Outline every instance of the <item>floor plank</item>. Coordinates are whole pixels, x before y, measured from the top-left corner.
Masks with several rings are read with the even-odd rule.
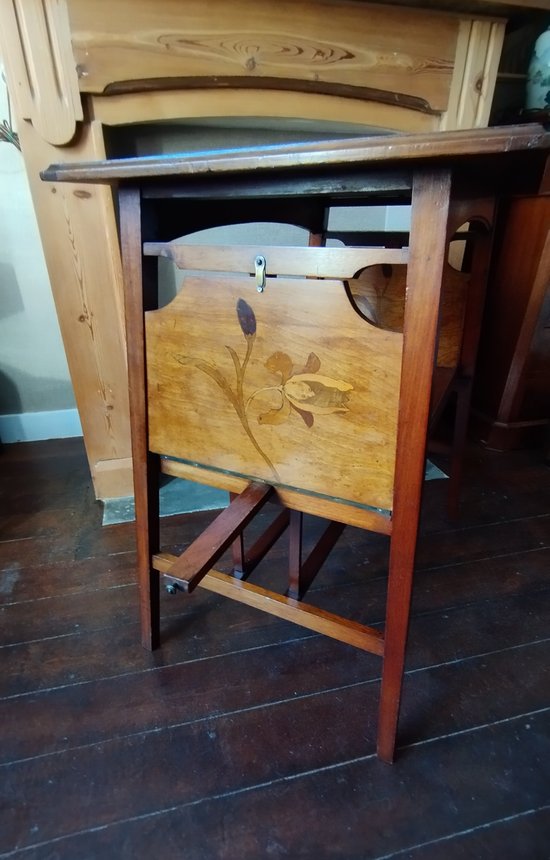
[[[74,860],[96,858],[223,858],[296,857],[375,858],[548,857],[550,794],[547,766],[550,750],[550,471],[536,451],[499,455],[471,446],[460,521],[450,524],[444,513],[445,481],[426,486],[417,563],[397,763],[389,768],[374,757],[380,664],[378,659],[198,589],[191,597],[162,595],[163,647],[152,655],[139,647],[133,524],[102,528],[100,506],[94,501],[81,442],[69,442],[6,446],[1,453],[0,496],[0,726],[0,857]],[[383,622],[388,539],[348,528],[308,594],[312,603],[372,623]],[[209,511],[163,522],[166,547],[183,549],[214,515]],[[283,539],[253,575],[261,584],[285,588],[279,568],[286,550]],[[322,523],[308,517],[305,536],[312,545]]]
[[[153,810],[195,802],[220,791],[230,793],[313,770],[330,768],[371,755],[374,748],[378,680],[350,680],[350,684],[323,690],[322,696],[301,685],[308,682],[306,669],[293,685],[278,675],[276,664],[272,674],[254,668],[233,688],[230,681],[216,693],[221,710],[213,714],[208,706],[208,693],[190,692],[185,683],[142,684],[142,698],[125,697],[129,689],[122,684],[120,699],[110,684],[99,699],[102,709],[98,714],[96,701],[83,690],[64,720],[62,707],[52,708],[50,720],[44,711],[38,727],[29,709],[29,733],[38,733],[43,752],[39,756],[32,746],[26,751],[35,757],[16,761],[3,768],[12,782],[12,815],[7,815],[1,839],[14,839],[21,847],[34,827],[51,837],[76,826],[80,829]],[[476,728],[491,727],[533,713],[542,734],[550,728],[550,709],[548,705],[550,643],[545,644],[418,671],[407,678],[399,744],[415,759],[412,749],[441,738],[458,736]],[[48,802],[51,786],[63,783],[64,803],[53,810]],[[507,679],[497,696],[490,682],[495,677]],[[137,794],[133,784],[141,772],[149,775]],[[539,764],[546,772],[543,747]],[[25,737],[19,744],[19,753],[25,752]],[[550,737],[546,737],[546,750],[550,755]],[[406,765],[399,772],[401,778],[407,771]],[[219,685],[224,675],[216,675]],[[295,696],[287,694],[295,686]]]
[[[153,812],[136,809],[130,819],[116,819],[111,805],[110,823],[108,798],[103,795],[102,820],[93,831],[79,832],[83,818],[72,819],[72,830],[61,837],[58,833],[54,846],[48,840],[48,822],[43,823],[38,808],[30,826],[32,842],[37,848],[24,856],[45,857],[54,849],[57,857],[132,857],[132,846],[140,845],[141,856],[170,859],[184,850],[186,859],[218,858],[252,860],[263,856],[360,858],[378,860],[486,823],[488,814],[499,820],[548,807],[550,799],[546,765],[550,752],[549,713],[526,715],[455,735],[428,740],[407,751],[406,763],[398,774],[369,755],[286,773],[275,770],[273,777],[237,788],[228,786],[226,759],[220,758],[215,785],[199,799],[176,802],[183,782],[199,776],[199,767],[207,762],[201,757],[196,770],[185,775],[171,768],[175,797],[157,797],[161,802]],[[135,768],[126,776],[119,770],[108,787],[117,804],[127,796],[127,779],[139,778],[140,766],[151,765],[136,754]],[[96,771],[84,773],[82,800],[94,793]],[[522,768],[515,767],[519,749],[522,757]],[[148,772],[158,780],[158,768]],[[212,737],[212,746],[218,746],[219,738]]]

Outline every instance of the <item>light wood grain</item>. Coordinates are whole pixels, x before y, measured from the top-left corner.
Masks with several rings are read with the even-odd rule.
[[[444,111],[447,105],[457,38],[458,18],[417,10],[407,10],[348,2],[311,2],[307,0],[260,3],[250,0],[211,0],[207,6],[199,0],[186,0],[184,17],[180,5],[169,0],[158,0],[154,5],[144,0],[117,0],[116,4],[105,0],[70,0],[73,52],[81,70],[80,87],[83,92],[101,93],[113,83],[152,79],[181,78],[231,79],[240,77],[261,85],[263,77],[315,83],[321,92],[325,83],[375,89],[420,98],[431,111]]]
[[[54,144],[67,144],[75,134],[77,120],[82,120],[83,114],[78,85],[78,80],[71,48],[69,22],[65,0],[4,0],[0,13],[0,37],[1,53],[7,68],[10,84],[10,91],[21,116],[32,121],[34,127],[44,140]]]
[[[195,88],[191,82],[187,88],[103,96],[95,95],[89,96],[94,118],[108,126],[146,122],[188,119],[200,121],[206,118],[217,118],[230,127],[236,118],[242,122],[252,117],[265,119],[267,125],[276,120],[290,121],[302,128],[318,127],[319,123],[328,124],[337,132],[351,124],[358,131],[361,127],[406,132],[424,132],[437,130],[440,125],[440,115],[420,112],[404,106],[371,101],[357,93],[354,97],[312,92],[307,93],[280,89],[260,89],[252,84],[246,88],[225,87],[221,88]]]
[[[488,124],[505,31],[504,22],[473,20],[461,22],[457,49],[456,68],[450,95],[448,111],[442,119],[441,130],[447,130],[466,128],[482,127]]]
[[[359,123],[387,129],[423,131],[481,126],[487,124],[506,22],[478,19],[470,14],[458,16],[424,10],[326,0],[319,15],[317,3],[308,2],[259,5],[251,0],[236,0],[230,5],[220,0],[206,10],[201,2],[187,3],[185,23],[169,0],[156,4],[154,14],[146,0],[134,4],[128,17],[128,0],[120,0],[106,27],[97,28],[97,11],[85,0],[71,0],[73,50],[79,62],[81,90],[97,96],[106,91],[117,101],[94,99],[97,118],[110,124],[183,116],[206,117],[263,116]],[[180,88],[172,97],[169,89]]]
[[[130,457],[130,439],[121,264],[111,194],[107,187],[85,188],[78,185],[48,185],[39,180],[39,169],[57,150],[45,141],[29,122],[22,122],[19,131],[46,260],[81,422],[95,490],[99,498],[132,494],[132,481],[128,461]],[[87,127],[78,143],[66,151],[66,160],[105,156],[100,128],[92,124]]]
[[[303,512],[326,519],[332,519],[359,528],[367,529],[381,534],[390,535],[392,530],[391,512],[371,509],[324,497],[295,490],[285,487],[277,486],[275,490],[278,501],[286,508]],[[232,493],[242,492],[251,480],[251,476],[241,476],[213,469],[208,469],[189,463],[162,457],[160,465],[161,472],[170,476],[208,485]]]
[[[219,276],[186,278],[182,290],[168,306],[146,315],[147,367],[149,411],[149,446],[156,452],[238,474],[248,474],[266,482],[390,510],[393,505],[393,482],[402,340],[401,334],[379,330],[359,316],[352,306],[341,281],[268,278],[264,292],[257,293],[254,278]],[[243,300],[255,314],[254,333],[243,334],[237,309]],[[234,365],[243,366],[242,383]]]

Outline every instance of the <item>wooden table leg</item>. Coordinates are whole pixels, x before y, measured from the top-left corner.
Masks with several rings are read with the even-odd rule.
[[[446,256],[446,237],[450,195],[450,172],[441,169],[415,178],[413,188],[411,233],[404,326],[404,338],[394,493],[394,500],[387,597],[385,637],[378,737],[378,754],[384,761],[393,762],[401,692],[410,605],[412,582],[424,472],[425,451],[443,267]]]
[[[127,343],[129,388],[137,541],[137,567],[140,596],[140,608],[142,643],[145,648],[152,650],[159,646],[160,638],[159,601],[159,573],[151,567],[152,556],[160,550],[159,519],[159,457],[148,450],[147,396],[145,352],[144,312],[158,305],[157,293],[156,262],[153,258],[142,258],[140,189],[125,187],[119,191],[121,242],[125,291],[125,311],[128,336]]]
[[[485,300],[487,280],[492,251],[495,202],[491,197],[486,199],[462,202],[462,209],[469,209],[468,219],[471,231],[477,234],[469,250],[469,266],[470,276],[463,323],[463,333],[457,378],[455,382],[456,392],[456,406],[447,505],[449,519],[457,519],[459,512],[460,491],[462,480],[463,463],[468,431],[471,399]]]

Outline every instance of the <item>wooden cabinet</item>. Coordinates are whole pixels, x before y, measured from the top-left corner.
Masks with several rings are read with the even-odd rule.
[[[96,495],[101,498],[131,494],[131,461],[120,264],[113,200],[107,188],[82,189],[79,185],[43,186],[38,172],[50,163],[101,159],[108,155],[107,127],[184,118],[274,118],[302,123],[335,122],[342,128],[373,126],[400,131],[425,131],[486,126],[506,22],[483,13],[508,12],[508,3],[444,3],[451,13],[391,4],[372,5],[356,0],[288,0],[274,4],[264,0],[106,0],[5,0],[0,7],[0,43],[79,412]]]
[[[493,269],[489,286],[483,332],[478,363],[474,401],[475,413],[482,437],[488,446],[499,449],[519,447],[542,437],[550,422],[550,197],[517,197],[507,202],[500,212],[500,226]]]

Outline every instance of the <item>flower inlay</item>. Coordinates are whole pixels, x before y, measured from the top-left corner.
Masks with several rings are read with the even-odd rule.
[[[288,420],[293,412],[299,415],[308,428],[312,428],[316,416],[348,412],[349,393],[354,389],[350,383],[320,374],[321,362],[317,355],[311,351],[305,365],[297,368],[288,354],[277,350],[265,362],[265,367],[269,373],[280,377],[280,384],[256,388],[245,401],[244,390],[245,375],[251,357],[256,337],[257,322],[253,309],[244,299],[239,298],[236,307],[237,318],[246,343],[245,356],[241,359],[233,347],[225,346],[233,362],[236,379],[234,388],[214,363],[190,356],[174,355],[175,359],[184,366],[192,365],[210,377],[218,386],[234,409],[251,443],[269,467],[277,481],[281,479],[271,460],[259,444],[250,426],[248,415],[250,405],[257,396],[273,391],[278,402],[270,409],[258,415],[257,420],[260,425],[279,425]]]

